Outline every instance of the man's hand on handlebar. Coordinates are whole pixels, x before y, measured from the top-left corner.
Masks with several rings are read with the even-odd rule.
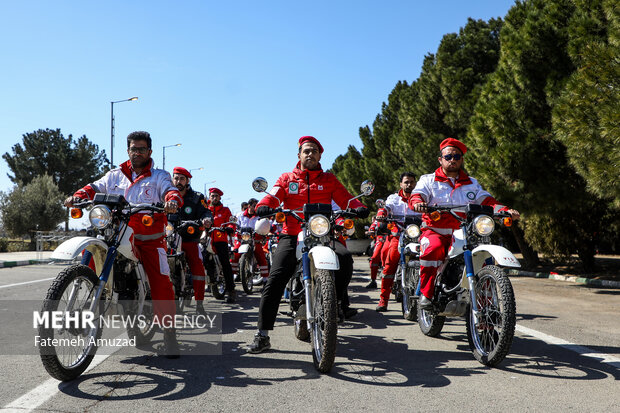
[[[178,202],[174,200],[169,200],[171,201],[166,201],[164,205],[164,212],[169,213],[173,213],[177,212],[178,206]]]
[[[424,202],[420,202],[422,203],[417,203],[413,205],[413,209],[416,213],[417,212],[423,213],[427,211],[427,208],[428,204]]]

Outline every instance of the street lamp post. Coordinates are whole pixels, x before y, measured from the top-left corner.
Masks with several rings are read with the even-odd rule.
[[[207,182],[204,185],[204,195],[207,196],[207,184],[215,183],[217,181],[215,180]]]
[[[191,175],[191,171],[198,170],[203,170],[204,168],[205,167],[202,167],[198,168],[193,168],[189,170],[189,171]]]
[[[115,129],[114,120],[114,111],[113,113],[114,104],[117,103],[129,101],[133,101],[138,100],[138,97],[130,97],[132,98],[116,101],[111,101],[111,139],[110,160],[110,169],[112,169],[114,165],[113,160],[114,137],[114,127]]]
[[[181,143],[176,144],[163,146],[163,150],[162,165],[162,169],[165,170],[165,149],[168,147],[181,146]]]

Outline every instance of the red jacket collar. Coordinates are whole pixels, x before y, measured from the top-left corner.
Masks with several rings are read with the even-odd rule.
[[[124,175],[132,182],[133,182],[132,176],[133,170],[130,159],[121,164],[120,168]],[[142,176],[147,177],[151,175],[151,169],[153,164],[153,160],[151,158],[149,162],[142,171],[140,175],[138,175],[137,180]]]
[[[408,203],[408,201],[412,194],[409,195],[409,197],[405,197],[404,191],[402,190],[403,189],[399,190],[398,194],[402,200],[403,202]]]
[[[456,180],[456,185],[453,185],[451,179],[446,176],[441,167],[439,167],[435,172],[435,181],[443,182],[447,182],[452,186],[456,187],[464,185],[472,184],[472,182],[468,175],[462,170],[459,171],[459,175]]]
[[[307,179],[308,174],[310,178],[310,180],[312,180],[316,179],[319,175],[323,173],[323,171],[320,163],[318,164],[318,168],[314,170],[305,170],[303,171],[299,168],[301,168],[300,162],[299,161],[293,171],[294,174],[296,178],[300,178]]]
[[[243,212],[243,216],[250,218],[251,218],[255,216],[257,215],[255,213],[251,215],[249,214],[249,210],[247,209]]]

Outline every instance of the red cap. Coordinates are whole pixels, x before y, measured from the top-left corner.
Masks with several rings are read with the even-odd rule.
[[[300,147],[305,143],[312,143],[316,144],[318,148],[320,153],[323,153],[324,150],[322,146],[319,141],[315,138],[311,136],[302,136],[299,140],[298,146]]]
[[[377,215],[378,217],[383,216],[383,217],[387,216],[387,211],[383,208],[382,208],[378,210]]]
[[[341,217],[338,217],[335,221],[335,226],[337,226],[344,227],[345,219]]]
[[[219,189],[214,187],[213,188],[209,188],[209,193],[215,193],[221,196],[223,196],[223,192]]]
[[[190,172],[184,168],[180,167],[174,167],[173,170],[173,174],[180,174],[185,176],[189,178],[192,178],[192,176]]]
[[[463,143],[456,139],[452,138],[448,138],[444,140],[443,140],[440,145],[440,151],[449,146],[455,147],[460,150],[463,155],[467,152],[467,148]]]

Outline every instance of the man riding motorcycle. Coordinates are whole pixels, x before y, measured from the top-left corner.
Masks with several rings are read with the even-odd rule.
[[[513,220],[518,220],[520,216],[519,212],[500,204],[486,191],[480,185],[477,180],[467,174],[463,169],[464,156],[467,151],[467,147],[457,139],[447,138],[440,143],[439,166],[433,173],[422,176],[413,191],[413,195],[409,198],[409,207],[418,212],[425,212],[428,205],[439,206],[449,206],[464,205],[474,203],[493,207],[495,212],[507,211],[511,215]],[[449,214],[442,214],[439,220],[433,222],[428,213],[424,213],[422,232],[420,239],[420,273],[421,293],[418,304],[422,308],[431,308],[437,270],[443,261],[452,242],[452,233],[459,228],[459,221]]]
[[[387,216],[387,212],[385,208],[380,208],[372,223],[366,232],[366,236],[374,236],[375,243],[372,251],[373,251],[372,255],[369,261],[371,281],[364,287],[368,289],[373,289],[377,287],[376,279],[380,268],[384,265],[382,258],[382,249],[386,238],[390,232],[387,228],[387,224],[385,220]]]
[[[225,225],[225,232],[218,230],[211,231],[211,240],[214,250],[218,256],[221,264],[225,279],[227,296],[226,303],[234,303],[236,299],[236,294],[229,254],[228,235],[234,234],[234,227],[231,225]],[[223,193],[219,188],[209,188],[209,200],[207,203],[208,208],[211,212],[213,217],[213,227],[220,227],[230,221],[230,218],[232,214],[229,208],[222,205],[221,200]],[[216,269],[206,268],[210,273]]]
[[[333,200],[339,205],[347,205],[348,201],[353,197],[332,173],[323,172],[320,161],[323,148],[317,139],[311,136],[302,136],[298,142],[298,157],[299,161],[292,172],[282,174],[274,185],[269,194],[264,197],[257,205],[257,212],[259,216],[270,215],[279,204],[279,200],[283,202],[283,208],[296,210],[302,208],[305,203],[329,203]],[[297,236],[301,229],[300,223],[293,216],[287,216],[273,260],[271,269],[267,282],[263,288],[259,310],[258,330],[253,342],[248,347],[249,353],[259,353],[271,349],[268,330],[272,330],[275,322],[280,301],[286,286],[294,272],[297,262],[296,254],[297,242]],[[368,217],[368,210],[359,200],[355,199],[348,205],[362,218]],[[337,291],[337,296],[342,296],[342,291]]]
[[[152,151],[152,140],[148,132],[138,131],[129,134],[127,138],[127,146],[130,159],[119,166],[107,172],[102,178],[81,188],[63,202],[68,208],[81,199],[92,199],[96,193],[116,194],[123,195],[129,203],[153,203],[164,202],[164,209],[166,213],[175,213],[178,207],[183,205],[183,198],[173,184],[169,173],[163,170],[153,168]],[[153,217],[155,222],[149,227],[142,223],[142,214],[132,215],[129,225],[134,230],[134,244],[146,272],[151,290],[155,316],[162,325],[162,320],[173,319],[176,311],[174,301],[175,297],[173,287],[169,277],[170,271],[167,260],[166,245],[164,240],[165,228],[167,222],[165,213],[156,213]],[[166,357],[179,358],[179,348],[174,328],[165,328],[164,333],[164,345]]]
[[[183,199],[183,207],[178,211],[179,221],[201,221],[206,228],[210,228],[212,221],[212,216],[211,212],[208,208],[203,194],[193,190],[190,185],[190,181],[192,177],[191,173],[187,169],[180,167],[175,167],[173,170],[173,183],[179,191]],[[196,304],[196,310],[199,314],[206,315],[203,304],[205,289],[205,271],[199,247],[200,232],[190,235],[185,233],[181,234],[182,240],[182,250],[185,254],[186,259],[191,271],[192,277],[192,282]]]
[[[397,270],[400,258],[399,243],[399,229],[395,226],[385,240],[382,251],[382,258],[384,263],[379,305],[375,308],[377,312],[386,312],[394,280],[395,274]],[[391,195],[386,199],[385,206],[392,216],[403,220],[408,216],[421,215],[413,210],[407,205],[416,183],[415,175],[411,172],[405,172],[400,175],[400,192]]]
[[[256,285],[266,283],[269,272],[264,246],[267,240],[266,236],[254,233],[254,256],[258,264],[261,275],[263,279],[262,280],[258,280],[253,284]],[[252,197],[247,203],[247,209],[241,214],[238,217],[237,227],[240,229],[245,228],[250,228],[254,230],[256,224],[259,219],[258,215],[256,215],[256,207],[258,200]],[[233,260],[237,267],[241,256],[241,254],[235,254]]]

